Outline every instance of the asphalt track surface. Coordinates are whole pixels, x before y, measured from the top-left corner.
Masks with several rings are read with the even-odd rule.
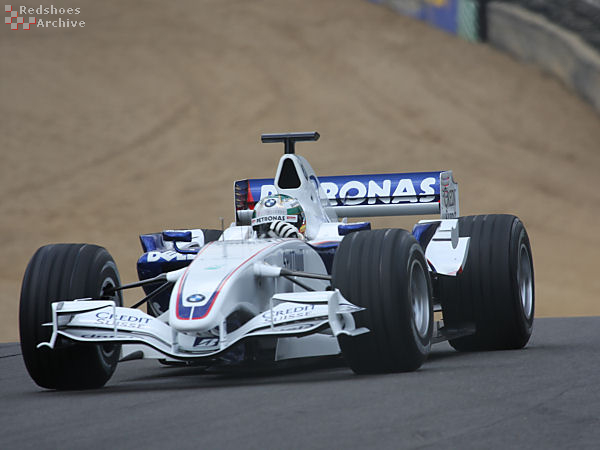
[[[316,364],[306,368],[249,374],[205,374],[197,368],[162,367],[152,360],[121,363],[105,388],[93,391],[57,392],[40,389],[29,379],[23,364],[18,344],[0,344],[0,448],[200,448],[204,449],[255,448],[462,448],[596,448],[600,439],[600,316],[562,319],[538,319],[529,345],[525,350],[458,354],[445,343],[434,347],[430,358],[421,369],[413,373],[358,377],[339,363]]]

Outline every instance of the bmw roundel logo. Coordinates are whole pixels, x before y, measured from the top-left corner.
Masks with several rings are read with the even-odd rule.
[[[186,301],[192,303],[200,303],[204,301],[205,300],[205,296],[201,294],[194,294],[187,297]]]
[[[271,207],[275,205],[276,204],[276,200],[272,198],[271,199],[267,199],[265,202],[265,206],[267,207]]]

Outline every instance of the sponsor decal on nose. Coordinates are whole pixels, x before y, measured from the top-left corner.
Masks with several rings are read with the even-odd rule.
[[[204,306],[208,301],[208,299],[202,294],[194,294],[192,295],[191,295],[186,298],[186,302],[189,303],[193,304],[193,306]]]

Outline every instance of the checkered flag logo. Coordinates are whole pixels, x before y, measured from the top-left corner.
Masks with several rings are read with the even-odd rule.
[[[5,5],[5,12],[9,14],[9,15],[5,17],[5,24],[10,25],[11,30],[18,30],[20,24],[22,30],[29,30],[31,25],[36,23],[36,19],[33,17],[29,17],[27,22],[25,22],[24,18],[18,16],[18,12],[12,10],[12,5]]]

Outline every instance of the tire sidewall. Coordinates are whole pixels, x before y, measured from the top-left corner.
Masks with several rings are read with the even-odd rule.
[[[533,262],[529,239],[527,233],[520,220],[516,219],[513,224],[511,231],[511,247],[510,251],[511,271],[511,280],[513,295],[513,306],[515,313],[517,331],[523,336],[529,336],[532,330],[535,312],[535,283],[532,283],[532,298],[531,313],[528,318],[523,306],[519,281],[519,274],[520,254],[522,246],[525,246],[529,257],[529,262],[532,279],[534,279],[534,275]]]
[[[120,357],[121,349],[121,344],[96,344],[94,346],[99,358],[98,359],[103,369],[112,373]],[[104,263],[100,270],[97,278],[100,282],[98,288],[98,296],[102,295],[106,287],[110,285],[115,286],[120,286],[120,279],[115,262],[111,258]],[[118,307],[122,306],[122,295],[119,290],[110,299],[115,301]]]
[[[423,250],[416,241],[411,247],[409,251],[409,257],[407,261],[405,276],[407,281],[405,299],[399,299],[404,305],[407,310],[407,316],[410,321],[409,329],[411,330],[412,336],[411,342],[414,342],[415,347],[422,355],[426,356],[430,352],[431,346],[433,326],[433,314],[432,287]],[[422,337],[418,330],[415,321],[415,315],[413,309],[413,302],[411,286],[412,274],[412,268],[414,264],[418,264],[423,272],[427,284],[428,304],[427,312],[428,318],[428,325],[426,334]]]

